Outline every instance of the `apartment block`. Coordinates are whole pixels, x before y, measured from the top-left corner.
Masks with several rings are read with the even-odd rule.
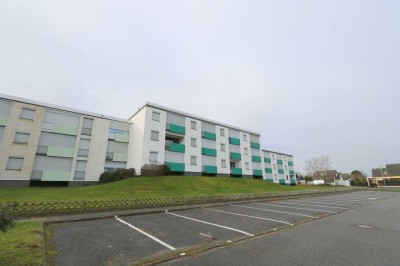
[[[261,149],[260,137],[259,133],[203,118],[151,103],[147,103],[128,119],[116,118],[0,94],[0,186],[60,185],[79,186],[97,183],[101,172],[134,167],[140,176],[143,164],[153,163],[168,164],[173,174],[221,176],[264,179],[270,182],[285,184],[296,184],[293,163],[293,156]]]

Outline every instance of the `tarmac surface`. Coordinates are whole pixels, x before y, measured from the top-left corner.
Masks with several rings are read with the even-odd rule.
[[[50,247],[59,253],[55,258],[56,265],[126,265],[142,263],[144,259],[151,263],[161,262],[176,265],[400,265],[400,259],[400,193],[392,192],[360,191],[332,195],[239,204],[137,215],[94,220],[50,224],[48,228],[51,232]]]

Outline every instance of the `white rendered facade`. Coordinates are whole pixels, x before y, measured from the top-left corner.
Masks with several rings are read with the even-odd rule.
[[[151,163],[168,164],[175,174],[247,177],[257,178],[280,183],[291,184],[295,179],[292,156],[260,149],[260,134],[189,114],[151,103],[147,103],[128,120],[109,117],[101,115],[42,103],[0,94],[0,186],[16,185],[25,186],[46,183],[58,184],[62,183],[74,186],[96,183],[101,173],[105,171],[122,168],[134,168],[139,175],[144,164]]]

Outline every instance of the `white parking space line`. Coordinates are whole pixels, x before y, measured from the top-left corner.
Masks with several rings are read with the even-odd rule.
[[[319,204],[317,203],[332,205],[348,206],[352,207],[359,206],[357,203],[357,205],[353,204],[349,205],[351,204],[335,203],[331,202],[315,201],[299,200],[291,200],[296,202],[311,203],[315,203]]]
[[[306,210],[322,212],[332,213],[336,213],[337,212],[324,210],[315,209],[303,208],[297,207],[285,206],[272,204],[262,203],[253,203],[256,204],[270,206],[285,208],[289,208],[296,209]]]
[[[132,225],[117,217],[115,217],[115,219],[122,223],[139,232],[153,240],[166,247],[171,250],[175,250],[177,249],[168,244],[153,236],[147,233]]]
[[[232,205],[232,204],[229,206],[244,208],[259,210],[263,211],[272,212],[287,214],[300,216],[314,218],[319,218],[316,216],[314,216],[302,214],[289,212],[279,211],[268,209],[258,208],[245,206],[237,205]]]
[[[299,203],[289,202],[285,202],[279,201],[281,202],[277,202],[275,203],[284,204],[288,204],[297,205],[306,206],[321,207],[328,208],[341,209],[345,209],[342,207],[333,206],[319,205],[311,204]]]
[[[271,219],[262,217],[246,215],[237,213],[229,212],[218,210],[206,208],[203,208],[203,209],[212,211],[224,213],[234,215],[247,217],[257,219],[265,220],[274,222],[279,223],[290,225],[294,225],[293,224],[286,222],[278,220]]]
[[[334,202],[332,201],[344,203],[361,204],[367,204],[371,202],[375,202],[376,201],[360,200],[353,200],[337,199],[319,199],[317,200],[325,201]]]
[[[244,231],[229,227],[213,223],[208,222],[201,220],[196,219],[174,213],[166,211],[166,213],[172,215],[186,219],[202,223],[206,224],[211,225],[222,228],[234,231],[250,236],[254,236],[254,235]]]

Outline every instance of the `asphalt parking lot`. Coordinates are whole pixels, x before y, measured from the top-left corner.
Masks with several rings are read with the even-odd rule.
[[[355,241],[368,232],[374,232],[380,220],[385,220],[389,228],[394,228],[394,235],[388,234],[388,243],[393,244],[393,236],[397,234],[400,240],[400,227],[390,218],[400,219],[400,202],[397,204],[400,193],[392,192],[381,192],[363,191],[332,195],[240,204],[229,204],[224,206],[201,208],[178,211],[169,211],[152,214],[117,217],[105,219],[52,224],[48,226],[52,237],[48,240],[51,247],[58,252],[55,261],[56,265],[124,265],[142,262],[144,258],[162,258],[172,254],[189,253],[177,259],[164,262],[168,264],[189,265],[310,265],[338,265],[340,261],[349,262],[342,256],[328,264],[314,258],[315,254],[322,253],[325,246],[327,255],[343,253],[347,257],[357,251],[357,255],[364,252],[369,242],[359,243],[359,247],[352,247],[349,241]],[[198,250],[199,247],[212,247],[207,252],[203,250],[194,256],[192,250]],[[387,235],[382,232],[369,241],[371,242]],[[360,259],[364,265],[376,265]],[[397,261],[400,261],[400,255],[396,255]],[[356,225],[366,225],[365,229]],[[386,261],[379,255],[380,261]],[[392,217],[394,211],[397,216]],[[374,250],[381,250],[382,246]]]

